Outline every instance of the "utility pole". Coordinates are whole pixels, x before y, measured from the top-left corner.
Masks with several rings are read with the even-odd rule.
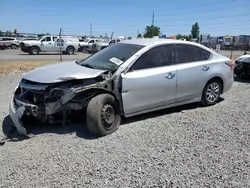
[[[154,20],[155,14],[154,16],[154,12],[153,10],[152,21],[152,27],[151,25],[152,29],[152,39],[153,37],[154,33],[153,35],[154,31]]]
[[[90,37],[92,37],[92,23],[90,23]]]
[[[60,40],[60,43],[59,42],[60,46],[60,60],[62,63],[62,45],[61,44],[63,44],[61,38],[62,32],[62,28],[60,28],[59,36]]]

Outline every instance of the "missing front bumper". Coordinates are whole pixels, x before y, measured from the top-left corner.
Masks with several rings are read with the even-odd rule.
[[[23,125],[21,121],[21,118],[24,114],[25,110],[25,106],[21,106],[17,108],[14,106],[14,102],[12,99],[10,105],[9,110],[10,116],[12,120],[14,125],[16,128],[18,133],[23,135],[27,135],[27,131],[25,127]]]

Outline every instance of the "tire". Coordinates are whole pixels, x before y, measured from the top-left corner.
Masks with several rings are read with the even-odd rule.
[[[17,45],[13,44],[11,45],[11,49],[17,49],[19,47]]]
[[[206,84],[206,85],[203,91],[202,96],[201,102],[203,106],[210,106],[214,105],[219,101],[221,93],[222,93],[222,87],[221,83],[218,79],[214,79],[210,81]]]
[[[99,136],[104,136],[112,133],[116,131],[119,127],[121,121],[121,117],[119,112],[119,108],[117,103],[112,95],[108,94],[101,94],[91,99],[87,107],[86,114],[86,120],[88,128],[94,135]],[[106,113],[108,113],[108,118]]]
[[[67,54],[72,55],[76,52],[75,51],[74,47],[71,47],[71,46],[66,49]]]
[[[38,47],[34,46],[35,47],[31,47],[30,52],[30,54],[34,55],[38,55],[40,50],[39,49]]]

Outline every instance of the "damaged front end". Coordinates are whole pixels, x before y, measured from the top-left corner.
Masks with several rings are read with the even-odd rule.
[[[84,79],[79,80],[70,78],[65,78],[64,77],[65,81],[57,83],[48,83],[50,84],[33,82],[23,78],[20,82],[14,93],[13,99],[11,100],[10,107],[10,115],[12,119],[17,130],[20,134],[27,135],[27,131],[25,127],[22,122],[22,117],[34,117],[42,123],[48,122],[48,123],[52,124],[60,122],[64,123],[67,119],[68,115],[75,115],[81,110],[85,109],[87,105],[91,98],[100,93],[105,92],[111,93],[116,96],[117,86],[118,82],[116,76],[112,75],[111,71],[106,71],[108,72],[103,73],[96,78]]]

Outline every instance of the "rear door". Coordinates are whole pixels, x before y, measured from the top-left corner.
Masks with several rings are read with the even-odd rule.
[[[149,50],[139,57],[139,59],[137,60],[126,74],[122,74],[122,94],[124,111],[126,115],[163,106],[174,103],[176,98],[176,87],[177,81],[176,76],[177,72],[176,67],[173,63],[173,49],[171,45],[163,46],[155,47]]]
[[[180,102],[189,100],[194,99],[200,96],[204,88],[204,87],[210,76],[211,61],[210,60],[211,53],[203,49],[193,45],[187,44],[176,44],[174,49],[175,49],[176,64],[178,73],[177,80],[177,102]]]

